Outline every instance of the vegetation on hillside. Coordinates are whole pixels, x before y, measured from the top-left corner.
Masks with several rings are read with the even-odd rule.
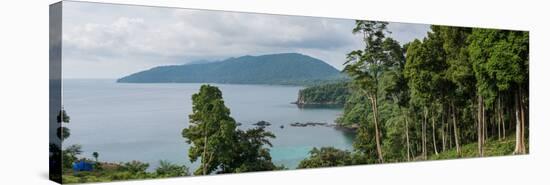
[[[339,83],[333,83],[318,85],[306,88],[299,91],[297,101],[294,103],[301,105],[321,104],[330,105],[330,104],[335,105],[344,105],[350,95],[350,90],[348,82],[341,82]]]
[[[529,33],[521,31],[453,27],[445,26],[432,26],[426,37],[401,46],[393,39],[386,37],[386,23],[373,21],[356,21],[356,26],[352,33],[362,34],[365,45],[363,49],[352,51],[348,55],[344,70],[351,78],[351,92],[344,107],[344,111],[337,121],[341,126],[356,127],[358,133],[354,143],[354,153],[362,155],[366,163],[375,163],[435,159],[440,155],[456,157],[473,157],[471,148],[475,142],[477,156],[527,154],[529,92],[528,86],[529,40]],[[513,150],[509,150],[510,132],[514,132]],[[501,147],[491,147],[495,143],[499,143],[509,141]]]
[[[149,164],[138,161],[133,161],[115,164],[116,163],[107,163],[103,162],[95,163],[93,171],[86,171],[74,172],[67,168],[63,173],[62,180],[63,183],[78,183],[101,182],[108,182],[126,180],[151,179],[159,178],[174,177],[186,176],[190,175],[189,170],[186,166],[173,164],[167,161],[160,160],[158,168],[151,172],[147,171]]]
[[[326,63],[318,59],[309,56],[296,53],[282,53],[280,54],[275,54],[256,56],[245,56],[234,58],[230,58],[219,62],[199,63],[171,66],[166,66],[156,67],[148,70],[135,73],[117,80],[117,82],[126,83],[219,83],[242,84],[265,84],[288,85],[308,85],[322,83],[325,81],[336,81],[345,78],[338,70]]]

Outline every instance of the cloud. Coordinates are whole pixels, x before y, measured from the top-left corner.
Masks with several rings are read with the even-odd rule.
[[[323,60],[340,70],[346,53],[362,46],[360,38],[350,33],[354,25],[354,20],[258,14],[215,11],[165,8],[74,2],[67,2],[64,11],[63,40],[65,71],[66,77],[91,77],[116,78],[137,71],[160,65],[181,64],[198,60],[217,60],[244,55],[257,55],[284,52],[300,52]],[[420,36],[423,29],[414,25],[398,24],[392,23],[389,27],[396,39],[404,42]],[[413,28],[412,33],[409,27]]]

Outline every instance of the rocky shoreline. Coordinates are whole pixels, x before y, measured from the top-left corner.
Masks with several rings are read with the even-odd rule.
[[[345,126],[337,124],[331,124],[324,122],[293,122],[295,123],[290,123],[289,126],[294,127],[313,127],[318,126],[331,127],[338,130],[346,132],[355,133],[359,127],[359,125],[358,124],[354,124],[347,126]],[[258,127],[262,127],[264,128],[272,125],[271,123],[267,121],[262,120],[252,124],[253,125]],[[285,125],[281,125],[279,126],[282,130],[283,129]],[[243,125],[239,121],[238,126]]]

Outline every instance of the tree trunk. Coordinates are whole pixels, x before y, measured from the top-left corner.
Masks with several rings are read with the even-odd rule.
[[[487,136],[487,130],[488,132],[486,121],[487,120],[485,116],[486,115],[485,111],[485,106],[483,98],[482,99],[482,125],[483,133],[482,131],[483,137],[483,144],[487,143],[486,142]]]
[[[478,119],[477,123],[478,139],[478,153],[480,157],[483,157],[483,151],[484,137],[483,132],[484,134],[483,119],[483,99],[481,95],[478,95]]]
[[[519,86],[515,98],[516,104],[515,108],[516,108],[515,114],[516,120],[516,146],[514,152],[514,154],[525,154],[526,152],[525,144],[524,139],[524,126],[525,118],[522,100],[522,91],[521,86],[517,85]]]
[[[207,131],[205,126],[204,146],[203,151],[203,155],[202,159],[203,163],[203,175],[207,175],[207,170],[208,162],[207,162],[208,160],[206,159],[207,147],[208,132]]]
[[[409,132],[408,127],[409,129],[408,122],[407,114],[404,113],[405,119],[405,125],[406,133],[405,131],[406,136],[407,152],[407,161],[410,161],[410,149],[409,136]]]
[[[443,106],[442,108],[442,113],[441,120],[442,118],[441,122],[443,127],[441,132],[442,140],[442,151],[443,153],[446,149],[446,133],[447,125],[445,117],[446,116],[445,112],[445,108]]]
[[[506,127],[504,119],[504,109],[502,104],[502,100],[501,99],[501,103],[500,112],[499,110],[500,114],[499,113],[500,120],[502,122],[498,123],[503,125],[501,127],[502,129],[502,139],[506,139]]]
[[[451,109],[452,111],[453,129],[454,131],[455,145],[456,151],[459,157],[460,155],[461,157],[461,153],[459,141],[459,136],[457,128],[456,114],[456,109],[453,102]]]
[[[424,117],[422,125],[422,155],[425,161],[427,158],[427,150],[426,143],[427,145],[426,139],[427,141],[426,132],[427,117],[428,111],[427,113],[427,109],[425,106],[424,111]]]
[[[527,153],[525,141],[525,114],[524,99],[524,95],[523,88],[520,87],[520,102],[521,120],[521,148],[522,154],[526,154]]]
[[[436,111],[433,111],[432,114],[432,131],[433,129],[432,135],[433,141],[434,151],[437,156],[438,154],[438,152],[436,140],[436,135],[435,120],[435,114],[434,112]]]
[[[379,126],[378,121],[378,116],[377,103],[377,99],[376,95],[372,95],[370,99],[371,99],[371,102],[373,111],[373,115],[375,130],[375,140],[377,149],[378,159],[380,163],[384,163],[384,161],[381,147],[380,140],[380,134],[378,126]]]
[[[501,132],[501,126],[500,122],[501,124],[500,109],[500,93],[498,98],[497,96],[497,106],[495,110],[497,122],[497,128],[498,136],[498,140],[501,140],[502,139]]]

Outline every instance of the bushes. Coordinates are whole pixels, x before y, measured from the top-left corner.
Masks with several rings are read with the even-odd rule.
[[[83,171],[75,173],[69,168],[64,168],[62,179],[62,183],[77,183],[100,182],[105,182],[125,180],[147,179],[158,178],[185,176],[189,176],[189,169],[184,165],[179,165],[173,164],[167,161],[161,161],[159,167],[153,172],[146,172],[150,164],[138,161],[132,161],[118,164],[104,163],[98,163],[94,165],[94,171]]]
[[[156,170],[156,176],[159,177],[171,177],[186,176],[190,175],[189,170],[189,168],[184,165],[176,165],[164,160],[162,160],[160,161],[160,165]]]
[[[350,151],[344,150],[340,150],[333,147],[323,147],[319,149],[314,148],[309,152],[310,156],[300,162],[298,168],[311,168],[326,167],[341,166],[345,166],[354,164],[354,160],[352,155]]]

